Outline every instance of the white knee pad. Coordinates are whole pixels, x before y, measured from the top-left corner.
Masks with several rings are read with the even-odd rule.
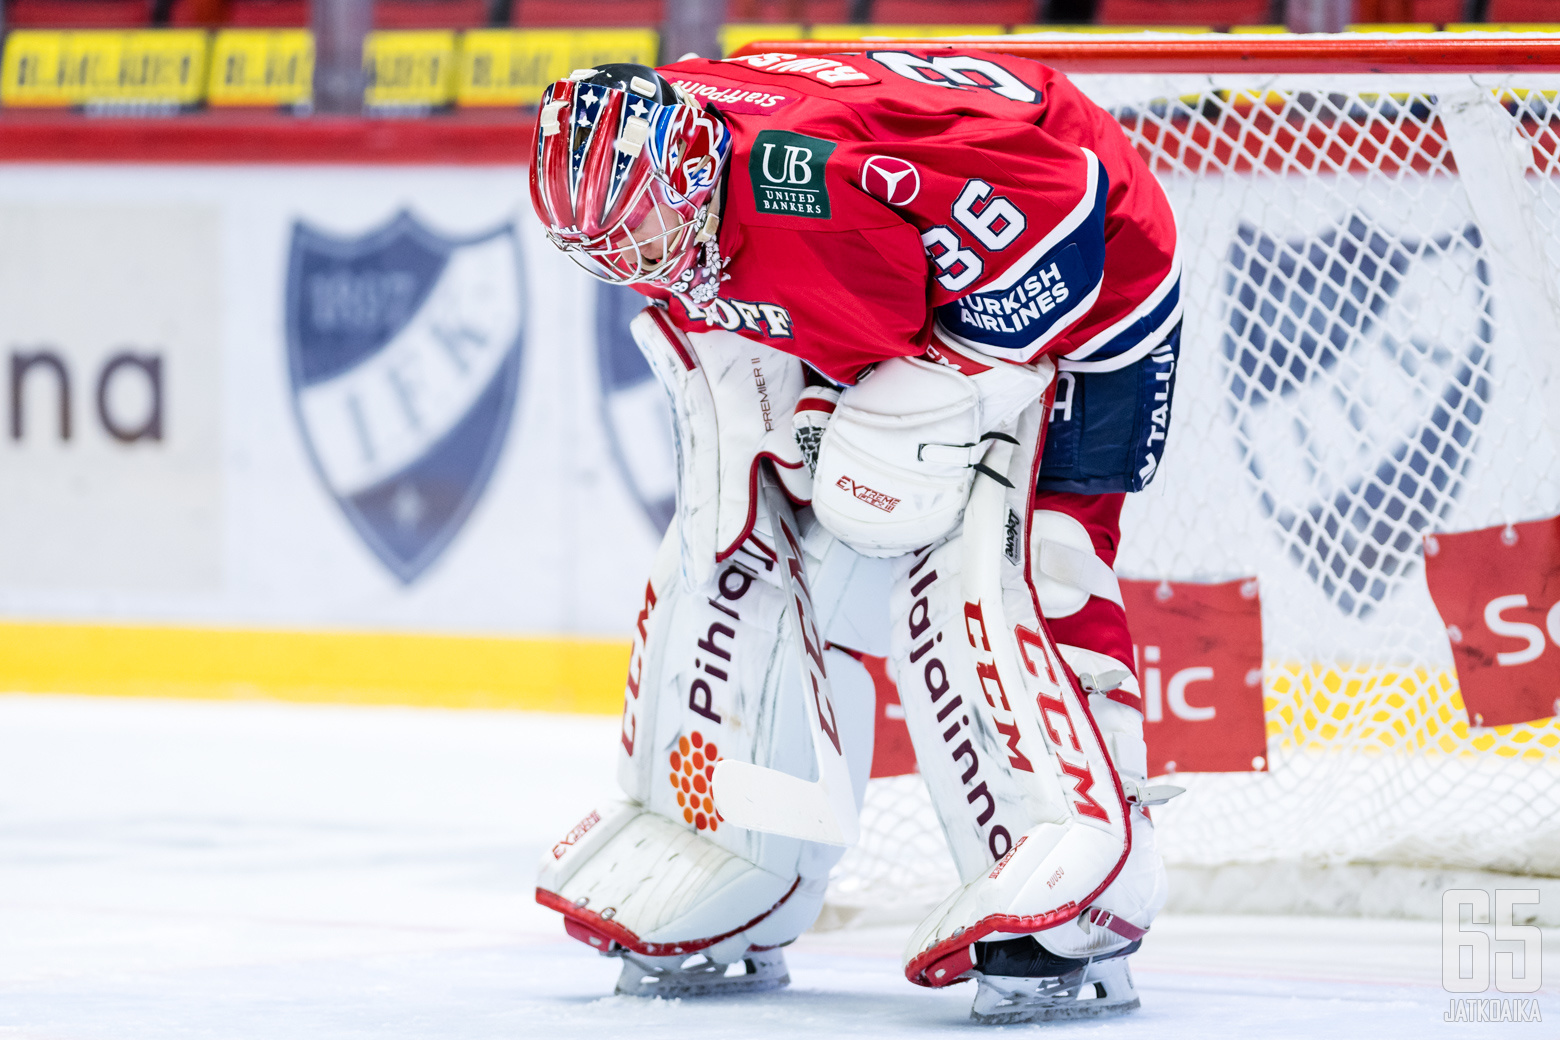
[[[1067,617],[1080,611],[1092,596],[1099,596],[1121,606],[1123,601],[1118,581],[1111,567],[1097,556],[1087,529],[1075,518],[1060,511],[1040,509],[1033,513],[1030,540],[1030,560],[1042,615],[1048,618]]]

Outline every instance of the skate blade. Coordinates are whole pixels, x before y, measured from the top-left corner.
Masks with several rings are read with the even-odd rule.
[[[1002,1025],[1085,1019],[1099,1019],[1127,1014],[1142,1007],[1140,999],[1134,996],[1129,1002],[1115,1003],[1104,1000],[1084,1000],[1065,1005],[1053,1005],[1025,1008],[1014,1008],[1010,1010],[985,1014],[972,1010],[971,1015],[972,1020],[982,1025]]]
[[[1054,978],[1025,978],[976,975],[978,986],[970,1017],[977,1023],[995,1025],[1101,1018],[1126,1014],[1141,1007],[1125,957],[1089,963],[1076,970]]]
[[[665,999],[716,996],[727,994],[768,992],[780,989],[790,984],[790,978],[780,951],[751,953],[741,961],[729,966],[708,961],[701,957],[657,959],[658,963],[648,962],[625,954],[623,969],[615,988],[615,995]]]

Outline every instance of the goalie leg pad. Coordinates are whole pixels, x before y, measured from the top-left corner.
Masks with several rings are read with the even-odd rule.
[[[1058,928],[1089,908],[1121,870],[1130,848],[1128,804],[1085,696],[1045,629],[1028,571],[1028,532],[1024,530],[1043,405],[1025,410],[1018,425],[1018,446],[1000,443],[987,452],[986,465],[1007,477],[1010,488],[985,475],[978,477],[958,537],[906,561],[895,590],[893,658],[912,741],[965,883],[916,928],[906,952],[906,975],[919,985],[947,985],[973,970],[971,943]]]
[[[1035,933],[1034,937],[1050,952],[1063,957],[1080,958],[1113,954],[1141,938],[1168,899],[1168,877],[1155,840],[1154,826],[1144,803],[1149,798],[1140,693],[1136,679],[1112,657],[1078,646],[1058,645],[1063,658],[1085,687],[1099,691],[1088,694],[1089,705],[1131,804],[1131,851],[1119,874],[1093,902],[1089,911],[1058,927]]]
[[[690,589],[679,574],[679,534],[673,525],[654,566],[638,622],[627,688],[618,775],[629,801],[588,817],[546,856],[537,883],[537,901],[564,914],[569,933],[600,951],[640,957],[640,966],[667,986],[678,980],[672,962],[643,959],[701,957],[723,966],[744,962],[752,950],[787,944],[811,924],[822,905],[829,871],[843,849],[726,825],[713,808],[710,783],[716,761],[730,756],[805,777],[814,764],[790,625],[783,622],[785,599],[773,553],[758,534],[703,587]],[[824,653],[834,687],[839,736],[846,750],[859,805],[870,760],[875,699],[866,669],[842,652]],[[831,590],[831,601],[818,607],[824,627],[848,596],[850,583],[829,578],[836,566],[851,570],[852,554],[831,553],[818,563],[820,588]]]

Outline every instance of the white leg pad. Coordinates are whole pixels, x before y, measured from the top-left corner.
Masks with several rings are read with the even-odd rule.
[[[763,869],[681,824],[629,802],[610,809],[593,828],[601,837],[588,833],[545,866],[538,879],[538,901],[564,914],[569,933],[603,952],[615,952],[614,947],[650,957],[702,953],[717,963],[733,963],[751,948],[787,943],[808,926],[821,905],[826,879],[779,875]]]
[[[752,949],[787,944],[811,924],[821,907],[830,870],[844,849],[739,827],[715,813],[711,783],[716,761],[734,757],[804,778],[816,766],[802,697],[800,668],[778,568],[765,550],[768,534],[762,513],[756,535],[703,586],[690,588],[677,570],[679,538],[675,523],[657,557],[636,629],[620,744],[619,779],[627,799],[590,815],[544,857],[535,898],[565,916],[568,933],[601,951],[655,958],[701,953],[712,962],[734,965]],[[857,660],[835,649],[823,652],[833,692],[837,725],[859,806],[871,760],[875,698],[871,678]],[[875,576],[849,548],[823,536],[807,559],[821,632],[834,632],[838,615],[855,601],[854,586]]]
[[[1111,884],[1093,901],[1090,911],[1061,926],[1033,934],[1045,948],[1060,957],[1081,958],[1108,954],[1124,948],[1146,931],[1168,898],[1168,877],[1156,845],[1153,822],[1142,806],[1131,806],[1132,847],[1126,862]],[[1132,704],[1142,704],[1137,682],[1114,657],[1066,644],[1057,646],[1063,658],[1086,685],[1102,686],[1119,682],[1115,690],[1089,694],[1089,707],[1125,787],[1131,792],[1146,785],[1146,752],[1141,711]]]
[[[1089,700],[1066,668],[1042,618],[1029,564],[1031,540],[1026,528],[1043,405],[1023,412],[1012,444],[1000,443],[987,453],[984,465],[1006,477],[1008,487],[985,475],[977,479],[958,535],[939,546],[913,554],[898,571],[894,601],[893,659],[909,727],[926,780],[965,883],[917,927],[905,951],[906,976],[920,985],[946,986],[973,970],[972,943],[1062,927],[1090,908],[1125,866],[1130,842],[1129,808],[1103,734],[1091,714]]]

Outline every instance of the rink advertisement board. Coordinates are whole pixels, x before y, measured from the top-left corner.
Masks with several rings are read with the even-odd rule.
[[[665,409],[646,383],[634,402],[620,342],[598,350],[597,285],[547,246],[525,200],[524,168],[512,166],[381,167],[16,165],[0,183],[0,377],[6,380],[0,460],[8,507],[0,513],[0,608],[6,617],[0,685],[10,689],[243,691],[330,697],[329,687],[384,689],[387,697],[616,711],[635,599],[670,509],[668,476],[637,464],[658,445],[602,421],[606,412],[653,422]]]
[[[1445,625],[1468,718],[1473,726],[1492,727],[1560,716],[1560,549],[1560,516],[1543,520],[1426,537],[1424,549],[1427,582]]]
[[[1221,583],[1121,581],[1121,589],[1134,646],[1134,663],[1142,693],[1149,776],[1194,772],[1266,771],[1268,755],[1262,683],[1263,653],[1259,583],[1253,578]]]

